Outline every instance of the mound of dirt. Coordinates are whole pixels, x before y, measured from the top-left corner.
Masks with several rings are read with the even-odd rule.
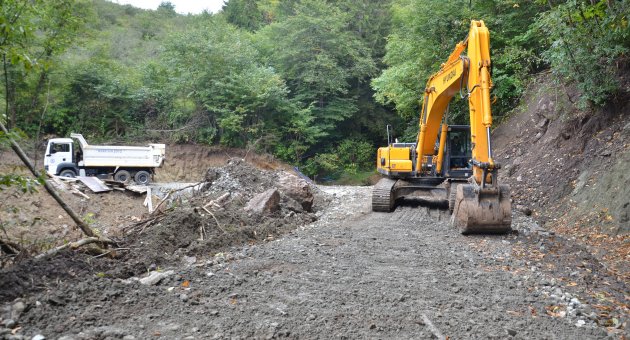
[[[185,256],[189,257],[214,255],[230,246],[235,246],[262,240],[271,240],[300,226],[316,220],[316,216],[313,212],[313,202],[319,194],[315,193],[316,189],[304,180],[283,170],[261,170],[241,160],[230,160],[225,166],[208,168],[205,177],[206,182],[189,197],[180,196],[172,202],[170,207],[164,210],[147,222],[137,224],[130,232],[130,248],[134,250],[127,255],[127,266],[118,268],[110,274],[119,277],[128,277]],[[257,196],[269,190],[277,190],[279,197],[274,208],[261,212],[246,210],[245,206]],[[325,201],[318,198],[320,205]]]
[[[168,144],[166,150],[166,159],[164,165],[156,171],[155,180],[159,182],[190,181],[200,180],[207,169],[213,167],[218,167],[222,166],[231,159],[237,157],[244,159],[258,168],[268,170],[272,170],[288,168],[285,164],[281,163],[272,156],[268,154],[258,154],[242,149],[238,149],[214,146],[185,144]]]

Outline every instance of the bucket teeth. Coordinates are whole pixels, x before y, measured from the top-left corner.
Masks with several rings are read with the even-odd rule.
[[[511,231],[511,214],[510,191],[509,186],[500,184],[498,192],[486,192],[476,193],[473,185],[458,185],[455,199],[455,203],[452,218],[452,224],[459,229],[462,234],[485,233],[505,233]]]

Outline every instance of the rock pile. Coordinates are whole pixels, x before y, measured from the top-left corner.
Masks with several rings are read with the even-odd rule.
[[[259,169],[241,160],[230,160],[225,166],[209,168],[205,175],[205,182],[193,196],[187,199],[178,198],[171,203],[169,207],[159,212],[153,220],[131,236],[134,247],[138,247],[143,250],[134,256],[142,262],[138,267],[148,268],[157,265],[174,256],[211,255],[225,248],[259,240],[271,239],[315,220],[314,207],[314,188],[306,181],[286,171],[268,171]]]

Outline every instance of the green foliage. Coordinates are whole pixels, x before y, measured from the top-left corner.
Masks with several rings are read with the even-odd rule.
[[[359,139],[344,139],[336,149],[339,159],[346,171],[355,172],[359,169],[366,169],[372,167],[373,165],[376,152],[375,148],[367,141]]]
[[[271,65],[280,72],[286,81],[292,96],[303,108],[310,107],[315,118],[314,123],[319,126],[321,131],[327,134],[333,133],[337,125],[353,115],[357,110],[357,99],[350,90],[352,85],[362,81],[374,73],[376,69],[368,48],[357,36],[348,30],[350,16],[339,9],[328,5],[323,0],[304,0],[295,6],[295,14],[282,21],[270,24],[261,30],[256,37],[261,39],[260,45]]]
[[[616,68],[615,61],[621,56],[627,53],[630,46],[630,28],[628,22],[628,13],[630,13],[630,4],[626,1],[588,1],[571,0],[554,7],[542,15],[535,28],[544,34],[548,48],[542,55],[550,65],[554,73],[568,82],[576,84],[582,95],[579,102],[581,107],[585,107],[591,104],[600,105],[605,104],[609,97],[619,92],[619,85],[616,75]]]
[[[562,80],[576,85],[582,93],[581,105],[602,105],[619,90],[615,62],[627,55],[629,46],[628,1],[477,0],[472,2],[417,0],[229,0],[219,14],[178,15],[172,2],[165,1],[155,10],[144,10],[103,0],[3,0],[0,9],[0,53],[3,63],[3,84],[0,96],[4,101],[3,115],[10,124],[37,138],[40,134],[64,135],[73,130],[102,139],[114,137],[160,138],[178,142],[197,142],[251,148],[272,153],[284,160],[304,167],[308,175],[358,175],[374,166],[374,150],[385,142],[385,125],[393,124],[401,141],[414,141],[418,128],[419,103],[427,78],[436,71],[467,32],[471,18],[484,20],[490,29],[492,46],[493,114],[497,117],[514,109],[532,74],[548,68]],[[449,123],[467,123],[467,103],[455,100],[450,105]]]
[[[13,174],[3,175],[5,174],[0,174],[0,192],[9,187],[18,187],[22,192],[26,193],[30,193],[37,192],[37,186],[42,184],[40,180],[35,180],[21,176]]]
[[[304,171],[308,175],[317,178],[328,176],[332,178],[337,178],[344,173],[349,174],[356,174],[363,170],[369,169],[373,168],[375,149],[368,141],[353,138],[343,140],[338,146],[332,149],[332,152],[324,153],[320,153],[308,159]]]
[[[288,90],[283,79],[271,68],[260,64],[258,51],[254,47],[250,35],[228,24],[220,18],[212,18],[186,31],[172,35],[166,42],[162,62],[167,65],[170,80],[174,81],[174,85],[163,89],[176,96],[189,98],[194,106],[187,110],[182,110],[186,118],[200,124],[199,128],[218,132],[219,140],[224,145],[242,147],[253,141],[262,138],[266,140],[269,134],[277,133],[280,125],[285,123],[289,115],[295,114],[293,104],[288,98]],[[177,123],[166,119],[169,124]]]
[[[44,178],[31,179],[17,174],[0,174],[0,191],[10,187],[17,187],[21,191],[25,193],[32,193],[37,191],[37,186],[42,185],[44,180]],[[9,145],[11,140],[19,140],[24,138],[24,134],[18,131],[12,130],[7,133],[0,131],[0,147],[5,147]]]
[[[251,31],[255,31],[264,25],[264,14],[259,8],[257,0],[230,0],[223,4],[222,10],[223,14],[228,22],[238,27]]]
[[[398,112],[408,119],[419,114],[419,103],[426,82],[431,74],[435,73],[453,50],[457,42],[463,40],[468,30],[471,18],[484,20],[490,29],[493,58],[493,69],[494,95],[499,99],[495,107],[495,115],[506,112],[513,108],[525,88],[526,82],[531,73],[540,67],[540,59],[537,55],[537,41],[541,38],[529,29],[542,7],[530,1],[494,0],[474,1],[472,7],[464,6],[459,1],[429,1],[396,0],[392,7],[392,32],[388,38],[385,61],[389,67],[371,82],[376,91],[375,99],[382,103],[390,103],[395,105]],[[467,109],[465,103],[453,102],[451,108],[451,118],[453,122],[466,123]]]
[[[133,95],[138,85],[133,79],[129,79],[124,66],[113,62],[95,60],[76,65],[71,69],[66,70],[68,82],[64,96],[59,106],[51,109],[52,113],[45,121],[49,126],[55,127],[60,134],[67,134],[72,131],[85,131],[95,133],[101,136],[121,136],[129,132],[143,121],[136,115],[139,104],[138,98]]]

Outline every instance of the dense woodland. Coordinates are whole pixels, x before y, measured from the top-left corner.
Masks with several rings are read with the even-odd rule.
[[[492,32],[494,116],[507,116],[517,105],[529,80],[539,72],[551,72],[559,84],[569,84],[581,92],[580,108],[603,106],[620,92],[617,76],[620,61],[626,60],[630,46],[629,1],[621,0],[474,0],[470,1],[394,0],[228,0],[218,14],[180,15],[171,3],[164,1],[157,10],[144,10],[103,0],[0,0],[1,118],[11,135],[38,141],[79,131],[94,141],[157,140],[181,143],[200,143],[257,149],[299,166],[310,175],[330,175],[372,170],[375,148],[385,142],[385,124],[393,124],[397,135],[410,141],[415,138],[419,103],[425,82],[468,31],[470,19],[483,19]],[[461,102],[451,105],[450,121],[465,123],[467,112]]]

